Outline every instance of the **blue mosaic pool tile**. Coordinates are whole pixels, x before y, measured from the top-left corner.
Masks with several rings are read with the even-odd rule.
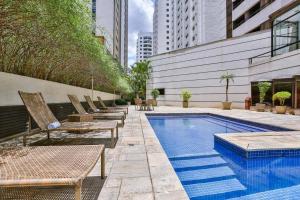
[[[293,186],[285,188],[272,190],[270,191],[261,192],[254,194],[244,196],[235,198],[231,198],[230,200],[299,200],[300,198],[300,185],[296,185],[298,186]]]
[[[176,172],[177,171],[183,170],[192,169],[209,168],[217,166],[226,164],[226,163],[222,158],[218,157],[211,157],[207,158],[199,158],[195,159],[179,160],[171,161],[172,164]]]
[[[169,157],[169,160],[173,161],[175,160],[179,160],[194,159],[198,158],[211,157],[219,156],[220,155],[217,151],[213,150],[212,151],[200,153],[188,154],[186,154],[174,156]]]
[[[210,199],[209,196],[214,195],[236,191],[239,191],[246,190],[246,187],[241,184],[238,180],[239,179],[229,179],[227,180],[217,181],[205,183],[201,183],[195,184],[185,185],[185,188],[188,194],[191,199],[195,198],[199,199],[203,196],[203,199]]]
[[[188,184],[194,182],[206,182],[211,180],[217,178],[231,177],[235,175],[233,171],[228,167],[226,166],[222,166],[224,167],[219,167],[204,169],[193,170],[178,172],[177,174],[182,182],[184,184]]]
[[[223,139],[216,136],[214,136],[214,139],[215,145],[221,145],[226,148],[227,148],[240,155],[247,158],[254,158],[273,157],[287,157],[300,156],[300,149],[294,149],[270,150],[255,150],[247,151]]]

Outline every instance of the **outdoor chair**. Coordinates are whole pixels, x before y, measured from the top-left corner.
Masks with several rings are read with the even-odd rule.
[[[0,199],[12,199],[9,195],[12,193],[15,197],[13,199],[35,199],[31,192],[36,186],[39,191],[43,188],[41,196],[51,196],[52,190],[48,187],[74,187],[74,193],[68,193],[61,198],[66,199],[71,199],[80,200],[82,199],[82,183],[101,157],[101,179],[105,179],[105,154],[104,145],[77,145],[75,146],[48,146],[26,147],[8,147],[0,149],[0,182],[1,194]],[[19,191],[26,186],[25,194]],[[58,199],[54,195],[52,199]]]
[[[135,110],[141,109],[142,103],[142,99],[136,98],[134,99],[135,105]]]
[[[90,96],[84,96],[84,97],[86,100],[90,108],[90,111],[91,109],[93,113],[120,113],[120,112],[124,113],[125,118],[127,113],[126,109],[105,109],[107,110],[98,109],[92,100]]]
[[[121,122],[120,126],[124,127],[125,115],[124,113],[92,113],[94,119],[99,120],[121,120]],[[88,114],[80,102],[77,96],[75,95],[68,95],[69,98],[72,104],[78,113],[78,114],[83,115]]]
[[[125,109],[128,115],[128,107],[130,107],[125,105],[121,106],[109,107],[107,107],[99,95],[98,97],[97,97],[99,102],[102,109],[119,109],[124,110]]]
[[[65,131],[74,133],[81,134],[93,131],[111,131],[111,147],[114,147],[115,142],[114,131],[116,134],[116,139],[118,139],[118,121],[88,122],[65,122],[54,128],[49,128],[49,124],[58,123],[58,121],[46,103],[41,93],[28,93],[20,91],[19,90],[19,94],[29,114],[28,128],[28,132],[23,135],[23,143],[25,147],[27,142],[27,137],[36,133],[31,130],[31,117],[34,120],[42,132],[46,132],[49,140],[50,138],[50,132],[55,131]]]
[[[153,99],[147,99],[146,103],[148,111],[149,110],[153,110],[154,112],[154,105],[153,107],[154,101]]]

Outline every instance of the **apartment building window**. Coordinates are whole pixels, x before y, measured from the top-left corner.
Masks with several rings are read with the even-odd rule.
[[[235,0],[233,3],[233,9],[237,8],[243,1],[244,3],[244,0]]]

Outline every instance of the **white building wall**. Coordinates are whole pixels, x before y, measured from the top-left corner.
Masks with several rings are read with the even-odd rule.
[[[198,44],[203,44],[227,38],[226,37],[226,1],[224,0],[212,0],[208,1],[200,1],[199,3],[203,8],[201,12],[203,12],[202,17],[203,21],[202,22],[199,26],[199,31],[197,32],[201,33],[202,37],[198,42]]]
[[[300,56],[300,50],[297,50],[290,52],[277,56],[270,58],[264,59],[263,61],[261,60],[257,62],[254,61],[249,67],[249,73],[250,81],[269,81],[273,79],[286,78],[291,78],[296,75],[300,75],[300,62],[299,64]]]
[[[153,52],[153,33],[149,32],[138,33],[137,45],[136,49],[137,47],[136,61],[139,62],[147,59],[152,56]]]
[[[128,71],[128,0],[121,0],[121,57],[120,62],[123,67],[124,65],[125,71]]]
[[[239,36],[245,34],[254,29],[263,23],[269,20],[269,16],[276,11],[290,3],[295,0],[275,0],[274,2],[269,5],[253,16],[241,25],[237,27],[237,28],[233,30],[233,36]],[[244,2],[239,5],[236,9],[234,9],[232,14],[233,16],[233,21],[235,20],[243,14],[259,1],[260,0],[245,0]]]
[[[225,88],[224,83],[220,83],[219,77],[228,71],[236,76],[234,81],[229,88],[229,100],[233,101],[233,106],[237,108],[243,108],[245,97],[250,96],[249,58],[270,50],[270,31],[264,31],[243,36],[221,41],[193,47],[154,56],[151,58],[153,70],[151,80],[149,80],[147,90],[148,98],[150,98],[150,91],[154,88],[165,88],[165,95],[158,98],[159,105],[181,105],[181,99],[180,94],[183,89],[187,89],[191,91],[193,95],[191,99],[191,106],[204,107],[220,107],[220,102],[225,100]]]
[[[109,52],[113,55],[118,59],[122,66],[127,67],[128,49],[128,0],[117,0],[119,1],[113,0],[108,1],[106,0],[96,0],[96,13],[95,36],[104,36],[105,40],[105,45]],[[116,6],[120,4],[120,7]]]
[[[226,38],[226,1],[222,0],[211,0],[207,1],[203,0],[194,1],[190,0],[157,0],[155,4],[155,8],[153,20],[154,38],[154,55],[162,53],[206,43],[213,41],[224,39]]]
[[[170,39],[167,41],[167,36],[168,37],[170,38],[171,34],[171,18],[170,16],[172,15],[171,10],[171,4],[170,0],[158,0],[156,1],[155,2],[155,7],[154,11],[153,20],[154,48],[154,54],[157,54],[166,52],[170,50],[170,45],[167,45],[168,41],[170,43]],[[169,6],[166,6],[168,2]],[[166,17],[168,13],[169,17]],[[167,13],[167,9],[169,10]],[[166,27],[169,26],[169,28]]]
[[[95,32],[96,36],[104,36],[106,41],[106,46],[112,55],[113,53],[113,42],[114,22],[114,1],[101,0],[97,0],[96,3],[96,27]]]

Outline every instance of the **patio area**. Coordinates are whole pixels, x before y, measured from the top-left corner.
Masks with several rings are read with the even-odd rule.
[[[106,148],[106,173],[107,177],[104,184],[99,183],[99,188],[102,187],[98,200],[131,199],[188,199],[187,195],[166,155],[159,142],[145,115],[146,112],[137,111],[131,105],[129,112],[124,128],[120,128],[120,137],[114,149]],[[212,108],[191,108],[185,109],[177,107],[168,107],[163,106],[155,108],[155,113],[210,113],[240,119],[288,128],[295,130],[300,130],[299,116],[285,115],[278,115],[270,113],[259,113],[251,111],[237,110],[226,111]],[[17,138],[1,144],[3,146],[12,145],[22,145],[22,138]],[[89,175],[91,177],[100,176],[99,163]],[[42,139],[42,137],[38,135],[30,137],[29,143]],[[71,137],[68,133],[53,136],[58,138]],[[84,137],[100,137],[95,133],[91,133]]]

